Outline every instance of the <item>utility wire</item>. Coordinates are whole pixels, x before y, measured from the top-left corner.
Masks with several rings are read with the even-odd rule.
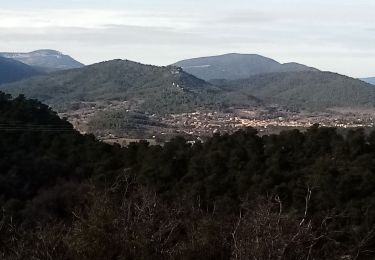
[[[49,124],[50,125],[42,124],[22,124],[12,123],[14,124],[6,123],[0,123],[0,131],[32,131],[53,132],[72,132],[77,131],[74,129],[63,125],[59,125],[57,124],[53,125]]]

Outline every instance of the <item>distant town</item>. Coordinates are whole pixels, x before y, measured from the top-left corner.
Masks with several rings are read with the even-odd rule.
[[[284,107],[256,107],[249,109],[231,109],[225,112],[215,111],[199,111],[188,113],[173,114],[162,116],[158,116],[154,114],[143,113],[141,114],[154,122],[159,122],[161,125],[149,124],[143,124],[137,125],[137,129],[143,129],[135,134],[126,128],[115,131],[110,128],[104,130],[98,131],[89,127],[92,118],[98,113],[112,110],[124,110],[129,111],[132,106],[127,102],[112,101],[107,103],[89,102],[81,103],[79,109],[73,110],[60,114],[60,117],[65,118],[73,124],[76,129],[83,133],[93,133],[101,140],[111,143],[117,143],[125,145],[133,141],[146,140],[152,144],[163,143],[178,135],[183,136],[192,142],[204,139],[211,136],[216,133],[232,133],[239,129],[247,127],[252,127],[258,130],[260,134],[266,134],[277,133],[283,130],[294,129],[305,129],[315,124],[319,124],[321,126],[343,128],[356,128],[360,127],[369,128],[374,126],[375,111],[369,110],[331,110],[327,112],[313,113],[291,111]]]

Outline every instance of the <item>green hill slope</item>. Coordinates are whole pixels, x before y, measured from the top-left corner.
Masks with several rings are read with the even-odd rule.
[[[244,80],[232,81],[215,81],[224,89],[237,92],[249,94],[268,102],[301,107],[310,110],[317,110],[336,107],[374,107],[375,103],[375,88],[369,84],[356,79],[329,72],[309,71],[307,72],[277,73],[260,75],[254,76]]]

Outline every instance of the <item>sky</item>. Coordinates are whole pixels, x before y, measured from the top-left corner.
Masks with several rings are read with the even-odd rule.
[[[264,55],[280,62],[297,62],[325,70],[336,72],[354,77],[375,76],[375,0],[369,0],[190,0],[30,0],[0,0],[0,52],[26,52],[38,49],[55,49],[69,55],[86,64],[113,59],[127,59],[155,65],[168,65],[182,59],[230,53],[247,53]]]

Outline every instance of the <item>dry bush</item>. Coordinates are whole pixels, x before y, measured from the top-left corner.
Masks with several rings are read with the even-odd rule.
[[[67,250],[67,246],[64,242],[64,239],[67,233],[68,228],[63,224],[56,224],[44,226],[39,226],[32,230],[27,230],[21,227],[17,227],[10,221],[0,221],[0,259],[13,260],[23,260],[28,259],[32,260],[36,259],[45,260],[58,260],[69,259]]]
[[[214,220],[212,216],[204,214],[201,210],[187,210],[186,205],[180,204],[173,206],[161,202],[154,193],[142,189],[138,189],[129,196],[125,195],[120,200],[114,199],[107,193],[96,196],[87,218],[78,217],[67,240],[73,256],[77,259],[228,259],[230,251],[224,242],[222,223]]]
[[[30,229],[15,227],[9,219],[0,221],[0,259],[16,260],[21,259],[93,260],[98,259],[253,259],[261,260],[288,259],[347,259],[369,259],[371,244],[374,234],[373,230],[357,241],[358,247],[351,243],[351,248],[336,241],[334,234],[339,231],[332,230],[328,222],[334,222],[336,218],[328,217],[318,221],[308,219],[308,204],[311,194],[311,190],[306,197],[305,213],[299,217],[283,212],[282,202],[277,198],[245,201],[242,205],[240,214],[222,215],[202,209],[191,200],[176,200],[171,204],[161,200],[156,194],[141,187],[125,176],[104,192],[97,191],[92,193],[88,205],[73,213],[75,221],[69,224],[52,224]]]
[[[281,204],[278,205],[268,200],[260,202],[254,206],[249,207],[245,206],[246,213],[239,217],[232,234],[234,246],[233,255],[233,259],[267,259],[271,260],[278,259],[312,259],[311,255],[314,245],[319,242],[325,236],[316,234],[312,229],[311,223],[301,223],[287,215],[284,215],[281,210]]]

